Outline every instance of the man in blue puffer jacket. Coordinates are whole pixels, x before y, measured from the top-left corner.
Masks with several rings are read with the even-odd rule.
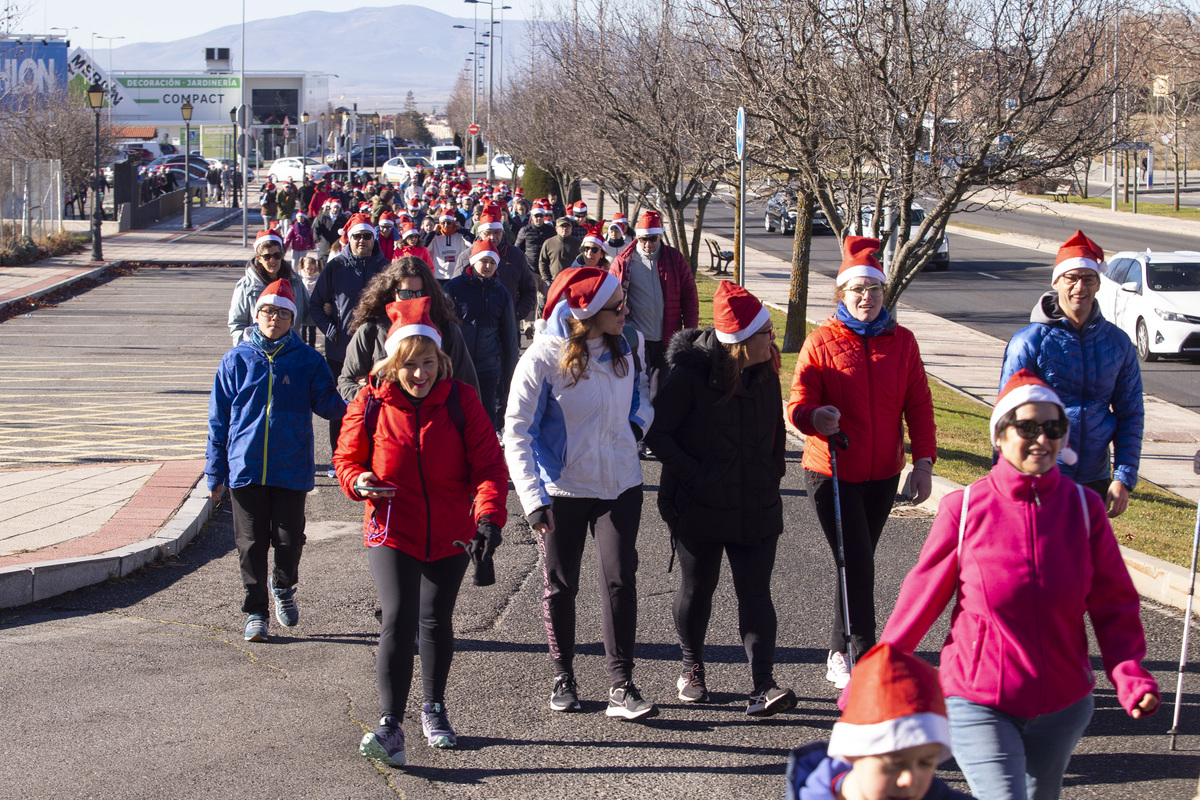
[[[245,339],[225,354],[216,374],[210,400],[206,472],[207,486],[214,501],[221,499],[226,485],[230,487],[235,538],[245,591],[242,611],[249,614],[244,633],[247,641],[266,641],[269,587],[274,597],[276,617],[283,626],[292,627],[299,622],[294,596],[304,536],[306,494],[314,488],[314,450],[312,412],[331,420],[340,420],[347,406],[336,390],[335,378],[320,354],[302,342],[291,329],[297,310],[289,282],[282,279],[267,285],[254,307],[256,324],[247,331]],[[276,566],[268,579],[268,550],[274,546]]]
[[[1000,383],[1003,387],[1014,373],[1026,367],[1047,382],[1064,401],[1070,422],[1070,446],[1078,455],[1078,462],[1071,466],[1059,461],[1061,473],[1094,490],[1107,502],[1110,517],[1117,517],[1127,508],[1129,493],[1136,486],[1144,424],[1143,387],[1135,349],[1128,335],[1103,317],[1095,301],[1101,274],[1107,269],[1102,250],[1078,230],[1058,251],[1052,282],[1054,290],[1043,295],[1031,315],[1031,324],[1018,331],[1007,344]],[[1115,451],[1110,461],[1109,446]]]

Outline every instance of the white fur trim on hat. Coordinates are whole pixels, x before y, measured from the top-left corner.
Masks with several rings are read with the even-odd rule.
[[[654,227],[652,228],[639,228],[635,229],[636,235],[639,237],[653,235],[662,235],[665,230],[661,227]]]
[[[282,295],[262,295],[257,299],[254,309],[255,316],[262,307],[268,305],[288,310],[292,313],[293,317],[297,314],[297,310],[296,306],[292,300]]]
[[[864,264],[848,268],[838,273],[836,280],[836,285],[840,286],[846,283],[853,278],[861,277],[874,278],[882,283],[886,283],[886,276],[881,270],[873,266]]]
[[[1081,269],[1088,269],[1094,271],[1100,275],[1106,274],[1108,267],[1107,261],[1102,261],[1098,262],[1089,258],[1077,256],[1063,260],[1054,266],[1052,277],[1052,284],[1063,274],[1069,271]]]
[[[485,257],[491,257],[493,261],[499,264],[500,258],[496,250],[492,249],[487,249],[472,253],[469,258],[469,263],[473,265]]]
[[[255,238],[254,246],[256,251],[262,244],[273,243],[283,246],[283,239],[273,230],[261,233]]]
[[[838,721],[834,724],[827,749],[828,756],[842,759],[867,756],[875,756],[936,742],[942,746],[940,761],[950,757],[950,731],[948,717],[932,712],[922,712],[870,724],[855,724]]]
[[[349,237],[358,232],[369,232],[373,235],[377,235],[377,231],[373,226],[366,222],[360,222],[355,224],[345,231],[345,235]]]
[[[583,308],[570,308],[571,315],[579,320],[587,319],[597,314],[621,284],[613,274],[608,273],[594,294],[590,302]]]
[[[388,335],[384,345],[385,351],[389,357],[395,353],[403,339],[418,335],[425,336],[433,340],[440,349],[442,342],[442,336],[436,328],[420,324],[411,324],[395,329]]]
[[[723,332],[719,330],[715,331],[717,339],[723,343],[734,344],[744,341],[761,329],[766,323],[770,321],[770,313],[769,309],[763,306],[753,320],[744,328],[736,332]]]
[[[601,248],[602,250],[606,250],[606,243],[601,239],[595,236],[587,235],[582,240],[581,244],[591,244]]]

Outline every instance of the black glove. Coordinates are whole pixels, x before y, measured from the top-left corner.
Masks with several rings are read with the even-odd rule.
[[[469,543],[454,541],[455,545],[463,548],[470,556],[475,568],[473,582],[477,586],[487,586],[495,584],[495,570],[492,558],[496,549],[502,542],[501,532],[499,527],[485,518],[479,522],[476,535]]]
[[[549,514],[551,507],[549,504],[538,508],[526,515],[527,521],[531,529],[540,524],[549,525]]]

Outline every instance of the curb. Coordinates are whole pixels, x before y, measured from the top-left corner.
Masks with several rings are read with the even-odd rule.
[[[14,297],[0,302],[0,314],[13,305],[25,302],[68,287],[80,281],[88,279],[94,279],[100,276],[111,267],[121,267],[125,261],[117,260],[118,261],[107,262],[103,265],[65,279],[48,286],[18,297]]]
[[[39,601],[115,578],[124,577],[145,566],[166,557],[176,555],[186,547],[210,519],[215,505],[199,479],[188,497],[171,518],[149,539],[95,555],[0,568],[0,608],[10,608]]]

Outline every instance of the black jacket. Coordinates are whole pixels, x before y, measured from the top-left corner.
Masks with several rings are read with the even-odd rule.
[[[669,371],[654,400],[655,419],[644,441],[664,465],[657,505],[674,536],[691,540],[753,544],[783,532],[782,504],[779,486],[785,471],[785,431],[780,377],[767,363],[745,369],[742,384],[728,402],[720,403],[724,393],[721,368],[729,357],[713,331],[689,329],[678,332],[671,340],[665,358]]]
[[[523,320],[533,311],[537,301],[537,286],[532,272],[525,268],[524,254],[514,246],[502,241],[497,249],[500,256],[496,276],[509,293],[513,301],[515,317],[518,321]],[[461,252],[456,263],[455,276],[464,274],[470,261],[471,250]]]
[[[478,377],[501,376],[501,388],[506,390],[520,353],[516,320],[511,297],[497,274],[486,280],[479,277],[469,269],[446,283],[443,288],[453,303],[459,318],[463,320],[461,330]]]
[[[534,225],[530,224],[523,227],[517,235],[514,246],[524,252],[528,266],[534,275],[538,274],[538,259],[542,245],[549,238],[556,235],[555,228],[551,225]]]

